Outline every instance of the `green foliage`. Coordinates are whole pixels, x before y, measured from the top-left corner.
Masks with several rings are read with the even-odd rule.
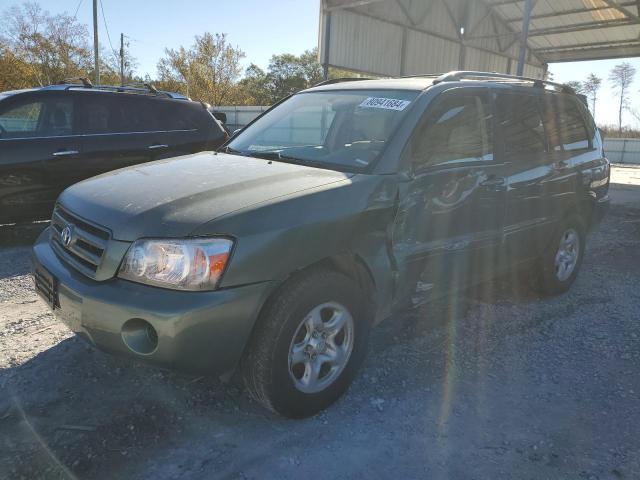
[[[87,26],[78,22],[76,18],[66,13],[54,15],[43,9],[36,3],[25,3],[8,9],[0,17],[0,90],[41,86],[57,83],[69,78],[86,77],[93,79],[94,75],[93,51]],[[119,62],[116,55],[101,54],[101,83],[120,83]],[[135,59],[128,57],[129,64],[135,66]]]
[[[234,100],[236,95],[236,83],[241,73],[240,61],[246,55],[238,48],[233,46],[228,43],[226,34],[213,34],[206,32],[201,36],[196,35],[194,44],[187,48],[181,46],[177,49],[165,49],[165,57],[160,60],[157,66],[158,74],[158,85],[162,88],[183,93],[195,99],[207,102],[213,105],[222,105]]]
[[[245,91],[247,104],[260,105],[270,105],[294,93],[320,83],[323,79],[323,69],[318,60],[317,49],[309,50],[298,56],[291,54],[284,54],[272,56],[266,72],[256,65],[252,63],[245,72],[245,76],[239,83],[240,87]],[[329,78],[350,77],[357,77],[358,75],[348,71],[331,69]]]

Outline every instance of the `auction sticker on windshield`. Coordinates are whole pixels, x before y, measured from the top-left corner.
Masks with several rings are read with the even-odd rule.
[[[404,110],[411,102],[407,100],[402,100],[386,98],[373,97],[369,97],[362,102],[358,107],[365,108],[377,108],[400,111]]]

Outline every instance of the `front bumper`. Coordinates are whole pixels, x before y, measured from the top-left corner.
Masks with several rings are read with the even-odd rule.
[[[270,282],[208,292],[190,292],[167,290],[134,283],[116,278],[99,282],[88,278],[62,261],[49,246],[49,232],[47,228],[37,240],[32,251],[33,272],[44,270],[57,280],[57,304],[53,311],[70,329],[102,350],[115,354],[134,358],[163,367],[199,373],[225,373],[234,369],[240,359],[261,307],[269,291]],[[141,319],[149,323],[157,333],[157,347],[149,353],[136,353],[123,340],[123,325],[133,319]]]

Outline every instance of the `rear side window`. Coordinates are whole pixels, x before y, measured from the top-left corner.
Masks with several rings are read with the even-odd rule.
[[[83,99],[85,133],[94,134],[134,133],[154,131],[158,129],[155,115],[151,107],[151,102],[141,98],[136,98],[125,94],[121,95],[97,94]]]
[[[432,108],[428,109],[425,117],[414,133],[409,145],[409,152],[411,163],[418,167],[446,163],[451,163],[471,161],[493,161],[493,117],[490,97],[486,92],[470,93],[450,92],[443,95]]]
[[[569,151],[580,150],[589,148],[589,137],[587,128],[582,114],[577,104],[573,99],[560,97],[556,95],[545,95],[542,100],[543,112],[544,120],[549,140],[549,148],[553,151]]]
[[[193,130],[198,128],[198,120],[197,116],[198,112],[193,108],[191,102],[188,103],[181,100],[157,100],[153,102],[153,107],[155,111],[159,129],[165,131],[170,131]]]
[[[546,152],[546,145],[545,132],[536,96],[499,93],[497,99],[497,107],[500,129],[502,133],[504,145],[504,152],[507,157],[520,154],[540,154]]]
[[[152,101],[142,98],[131,98],[122,96],[118,98],[116,103],[118,119],[117,123],[120,132],[129,132],[133,133],[155,131],[160,129],[157,124],[155,113],[153,107]]]
[[[73,103],[72,99],[56,98],[50,98],[36,101],[30,101],[11,106],[0,112],[0,138],[51,137],[69,135],[73,134]]]

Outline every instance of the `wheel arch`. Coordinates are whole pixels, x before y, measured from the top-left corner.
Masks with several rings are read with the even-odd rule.
[[[288,283],[300,275],[309,274],[316,270],[329,270],[341,273],[355,282],[364,291],[367,298],[371,300],[369,306],[368,313],[371,317],[373,323],[377,306],[377,289],[375,280],[371,269],[360,255],[352,252],[346,252],[326,257],[311,264],[291,272],[285,277],[279,280],[268,294],[259,309],[253,326],[244,347],[239,366],[248,353],[252,338],[262,319],[265,311],[271,304],[277,296]]]

